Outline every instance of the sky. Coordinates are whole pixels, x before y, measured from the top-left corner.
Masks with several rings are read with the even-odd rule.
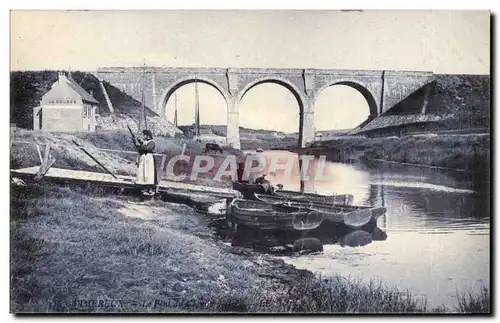
[[[490,13],[486,11],[329,11],[325,10],[305,11],[176,11],[11,11],[11,70],[69,69],[91,71],[103,66],[139,66],[145,61],[147,65],[181,67],[245,67],[420,70],[444,74],[490,74]],[[280,85],[262,84],[248,91],[240,105],[240,125],[286,131],[298,131],[298,105],[291,93]],[[316,104],[315,125],[317,130],[352,128],[363,121],[368,114],[368,104],[357,91],[349,87],[336,85],[321,92]],[[200,86],[201,121],[205,124],[226,124],[225,102],[217,91],[209,86]],[[179,123],[192,123],[194,106],[194,85],[187,85],[177,90]],[[167,117],[173,121],[173,100],[167,103]]]

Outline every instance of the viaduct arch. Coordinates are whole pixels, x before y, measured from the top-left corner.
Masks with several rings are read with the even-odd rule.
[[[175,90],[184,85],[197,81],[213,86],[224,98],[227,104],[227,143],[235,148],[240,148],[239,125],[239,105],[244,95],[252,88],[263,83],[275,83],[283,86],[289,90],[297,100],[300,109],[299,118],[299,144],[302,148],[308,143],[314,140],[314,106],[319,95],[324,89],[337,84],[349,86],[356,89],[365,97],[370,109],[370,114],[369,118],[373,118],[385,112],[414,92],[434,80],[434,74],[430,72],[404,71],[346,70],[320,69],[277,69],[255,68],[171,68],[149,67],[145,68],[137,67],[128,68],[122,67],[98,68],[97,77],[108,82],[136,99],[140,100],[141,94],[142,75],[146,74],[145,94],[147,107],[165,117],[165,107],[168,100]]]

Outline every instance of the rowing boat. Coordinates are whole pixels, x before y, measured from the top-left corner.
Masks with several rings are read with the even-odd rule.
[[[227,214],[229,222],[233,224],[267,230],[284,230],[307,231],[317,228],[323,222],[323,216],[319,212],[310,210],[299,206],[275,205],[253,200],[239,199],[234,199],[231,203]]]
[[[321,203],[347,204],[349,205],[353,203],[354,196],[350,194],[326,195],[322,195],[311,193],[305,193],[293,191],[285,190],[276,190],[275,195],[285,199],[302,201],[307,200],[312,202]]]
[[[387,211],[385,207],[355,206],[351,205],[337,204],[315,203],[307,200],[302,201],[290,200],[285,200],[276,196],[261,194],[255,194],[256,199],[274,206],[279,205],[286,205],[291,207],[306,208],[317,212],[322,215],[325,221],[338,224],[343,224],[352,228],[357,229],[371,222],[376,223],[377,219]]]
[[[329,196],[324,196],[329,198],[327,199],[321,199],[313,197],[309,197],[308,195],[301,195],[299,198],[299,195],[287,197],[279,194],[263,194],[260,192],[254,192],[254,198],[258,200],[271,204],[276,204],[276,205],[290,202],[297,203],[304,205],[315,205],[317,204],[331,207],[334,206],[338,206],[347,207],[352,204],[351,200],[352,195],[348,194],[342,195],[335,195],[335,199]],[[349,202],[344,204],[344,201]]]
[[[314,204],[307,207],[313,210],[317,211],[324,216],[325,220],[332,223],[339,223],[355,229],[360,228],[369,223],[376,223],[377,219],[388,210],[384,207],[379,207],[344,205],[338,205],[332,206],[326,205]]]

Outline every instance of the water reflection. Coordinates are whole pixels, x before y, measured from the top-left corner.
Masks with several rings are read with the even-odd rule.
[[[331,194],[335,192],[351,192],[355,197],[355,202],[360,203],[364,201],[368,196],[370,173],[353,168],[352,166],[338,163],[324,162],[318,159],[303,161],[298,154],[285,151],[267,151],[258,155],[265,164],[264,169],[258,174],[267,174],[267,179],[276,184],[282,184],[285,189],[310,193]],[[287,164],[291,167],[284,169]],[[307,167],[303,165],[307,163]]]
[[[341,274],[366,280],[382,279],[384,283],[402,288],[408,288],[418,295],[426,296],[429,307],[442,305],[456,306],[456,292],[476,291],[489,284],[490,248],[490,201],[489,184],[485,178],[454,171],[377,162],[366,162],[355,164],[346,164],[326,162],[323,171],[331,180],[325,181],[308,179],[303,176],[285,176],[285,170],[267,171],[269,181],[275,184],[282,183],[285,189],[323,194],[345,193],[354,195],[354,204],[388,208],[387,212],[378,219],[376,227],[361,232],[332,229],[300,237],[289,237],[285,248],[282,244],[276,246],[277,237],[266,237],[262,249],[266,252],[289,254],[284,259],[299,268],[305,268],[324,275]],[[289,152],[271,151],[260,154],[269,162],[276,157],[282,165],[286,158],[292,158],[295,162],[292,174],[300,175],[299,156]],[[235,241],[256,249],[258,242],[249,236]],[[311,177],[321,166],[317,159],[309,163],[307,175]],[[296,257],[298,250],[304,248],[317,251],[308,255],[306,251],[299,251],[301,257]],[[391,238],[378,244],[377,240],[386,240],[388,234]]]
[[[369,163],[355,165],[327,162],[323,165],[316,159],[308,162],[307,172],[300,171],[304,164],[300,156],[294,153],[279,151],[263,152],[267,167],[273,159],[283,166],[288,159],[293,159],[293,166],[291,174],[286,174],[282,168],[269,172],[269,166],[263,172],[268,174],[267,178],[274,184],[283,184],[285,189],[323,194],[346,193],[354,195],[354,204],[359,205],[380,206],[389,208],[387,214],[379,219],[379,224],[384,229],[393,224],[397,226],[409,224],[408,222],[425,226],[427,221],[434,222],[446,222],[452,219],[460,218],[465,220],[470,218],[489,219],[490,198],[488,194],[474,191],[475,185],[469,177],[459,172],[442,171],[437,169],[368,162]],[[313,180],[318,169],[322,170],[322,174],[329,177],[329,180]]]
[[[323,251],[323,246],[328,245],[339,245],[343,247],[358,247],[367,245],[374,241],[383,241],[387,239],[387,234],[374,224],[370,224],[358,229],[352,229],[342,225],[328,224],[323,224],[319,227],[306,233],[278,231],[268,231],[244,227],[240,227],[234,232],[228,227],[223,219],[222,219],[213,224],[217,234],[220,238],[234,246],[250,248],[256,251],[275,255],[286,256],[305,254],[313,252]]]
[[[374,162],[354,164],[327,163],[323,170],[333,179],[329,181],[305,181],[301,183],[300,179],[284,178],[279,171],[268,177],[273,183],[282,183],[285,189],[298,191],[302,188],[307,191],[322,194],[345,193],[354,195],[354,204],[387,207],[387,212],[378,219],[376,227],[371,231],[363,228],[362,232],[333,230],[297,238],[289,243],[287,249],[278,246],[271,249],[282,248],[281,254],[288,253],[283,259],[299,268],[305,268],[324,275],[342,274],[365,280],[381,279],[384,283],[402,288],[408,288],[417,295],[426,296],[429,308],[443,304],[452,308],[457,305],[456,292],[476,291],[489,284],[490,248],[490,193],[483,187],[489,187],[488,183],[477,183],[477,178],[464,173],[429,168]],[[296,257],[298,247],[305,246],[312,250],[314,245],[321,246],[322,251],[309,254],[300,250],[301,257]],[[387,234],[391,238],[381,243],[375,241],[387,239]],[[269,158],[274,152],[266,152]],[[313,168],[318,166],[313,162]]]

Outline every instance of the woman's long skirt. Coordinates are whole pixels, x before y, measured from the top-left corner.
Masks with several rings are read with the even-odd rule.
[[[144,154],[140,156],[139,160],[137,173],[136,184],[144,187],[151,188],[155,187],[157,184],[157,173],[155,160],[153,154]]]

